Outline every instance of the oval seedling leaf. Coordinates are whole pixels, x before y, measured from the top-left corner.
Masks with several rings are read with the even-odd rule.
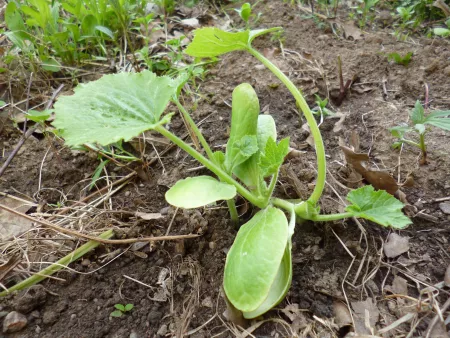
[[[282,211],[274,207],[270,206],[256,213],[252,219],[241,227],[231,248],[228,253],[225,265],[224,280],[224,289],[229,300],[235,307],[243,312],[251,312],[257,310],[269,296],[271,288],[277,277],[280,266],[288,241],[288,223],[286,217]]]
[[[100,80],[77,86],[74,95],[61,97],[55,105],[55,120],[52,124],[59,129],[67,144],[73,146],[85,143],[97,143],[104,145],[116,142],[122,139],[127,141],[145,131],[153,128],[158,125],[166,123],[170,120],[170,114],[161,120],[161,116],[172,96],[176,94],[179,79],[172,79],[166,76],[160,77],[149,71],[138,73],[123,73],[103,76]]]
[[[412,223],[411,220],[402,213],[403,203],[402,203],[384,190],[375,191],[372,186],[368,185],[350,192],[347,196],[347,200],[353,204],[346,207],[346,211],[352,213],[353,216],[367,219],[384,226],[390,226],[396,229],[401,229]]]
[[[217,28],[207,27],[209,28],[205,28],[194,30],[194,39],[188,46],[185,51],[186,54],[195,57],[213,57],[234,51],[247,49],[248,45],[250,32],[248,30],[240,32],[234,33],[224,31]]]
[[[236,189],[234,186],[221,182],[210,176],[197,176],[180,180],[171,188],[165,194],[166,201],[173,206],[186,209],[191,209],[204,206],[220,200],[228,200],[233,198],[236,194]]]

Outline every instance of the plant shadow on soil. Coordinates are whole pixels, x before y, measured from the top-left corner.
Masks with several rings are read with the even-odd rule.
[[[137,179],[112,198],[112,209],[163,213],[164,219],[146,221],[120,214],[102,214],[90,222],[89,230],[113,224],[119,236],[163,235],[172,219],[171,234],[199,233],[201,237],[181,242],[154,243],[135,250],[135,246],[101,247],[70,267],[83,275],[67,270],[56,274],[66,282],[48,280],[16,296],[2,300],[3,310],[16,310],[27,315],[29,322],[27,329],[19,333],[18,337],[130,337],[134,333],[136,337],[179,336],[204,324],[217,313],[221,318],[226,306],[220,294],[225,256],[236,234],[224,205],[202,210],[184,211],[168,208],[163,194],[177,179],[207,172],[203,169],[189,170],[199,165],[182,152],[172,151],[163,157],[164,171],[159,164],[149,168],[150,180]],[[369,152],[374,166],[398,176],[399,152],[389,148],[393,140],[387,129],[407,120],[409,111],[417,99],[424,100],[424,82],[429,85],[433,108],[446,108],[450,102],[450,46],[446,41],[421,39],[416,45],[397,42],[387,31],[380,30],[355,41],[338,39],[331,33],[319,29],[312,20],[303,19],[298,11],[280,1],[263,1],[259,8],[263,12],[260,27],[282,26],[285,30],[285,55],[271,56],[303,91],[311,106],[316,92],[322,97],[338,86],[336,58],[339,54],[343,61],[344,76],[349,78],[356,74],[364,85],[355,85],[338,111],[346,115],[341,131],[333,131],[336,119],[327,119],[321,126],[328,158],[328,186],[321,200],[322,212],[327,213],[342,211],[342,203],[333,189],[343,197],[347,194],[343,154],[339,151],[339,138],[347,142],[354,131],[359,134],[361,151]],[[430,284],[440,283],[450,262],[449,217],[440,211],[437,203],[426,203],[432,199],[447,196],[450,191],[450,134],[435,128],[428,136],[430,165],[418,167],[418,150],[407,147],[401,152],[400,173],[402,180],[412,171],[416,186],[404,189],[409,202],[431,218],[413,217],[413,225],[400,233],[409,238],[410,247],[408,253],[396,258],[380,257],[383,244],[391,230],[363,221],[368,241],[361,240],[361,232],[352,220],[322,224],[309,222],[297,225],[293,241],[293,282],[287,297],[276,309],[283,309],[288,304],[296,304],[303,310],[294,321],[280,312],[272,311],[268,316],[283,318],[297,334],[309,327],[320,337],[338,335],[337,327],[330,331],[313,319],[313,315],[323,319],[333,318],[333,301],[375,299],[382,314],[379,327],[384,327],[398,318],[383,301],[384,285],[391,285],[395,276],[406,270]],[[201,128],[207,140],[216,147],[225,145],[230,117],[229,103],[233,88],[244,81],[254,85],[260,99],[262,111],[274,115],[280,137],[291,136],[291,147],[304,150],[301,156],[290,159],[284,164],[277,194],[286,198],[309,197],[315,177],[315,156],[311,147],[304,148],[309,133],[303,129],[292,97],[267,70],[263,69],[248,54],[226,54],[201,86],[201,93],[207,97],[192,115],[197,122],[207,117]],[[82,185],[78,183],[91,175],[98,163],[94,157],[84,154],[74,154],[56,144],[43,166],[42,187],[51,188],[40,200],[51,204],[60,201],[62,191],[68,200],[79,200]],[[32,196],[36,192],[40,165],[48,146],[46,141],[30,140],[0,181],[1,191],[19,192]],[[223,331],[222,337],[232,336],[220,319],[216,317],[191,337],[210,337]],[[413,50],[415,55],[409,67],[389,63],[383,54],[394,51],[404,53]],[[260,336],[291,336],[283,325],[268,322],[255,332]],[[117,303],[132,303],[135,307],[130,313],[118,318],[108,317]],[[2,136],[5,148],[13,147],[20,134],[7,125]],[[269,53],[276,44],[266,37],[256,42],[256,47]],[[424,285],[408,279],[409,296],[417,297]],[[176,117],[170,125],[171,130],[184,133],[184,123]],[[365,262],[357,280],[353,281],[364,254]],[[343,244],[355,255],[356,259],[347,275],[352,259]],[[383,80],[388,86],[388,98],[383,98]],[[417,326],[418,333],[426,330],[428,321]],[[345,284],[346,295],[341,291],[344,278],[354,286]],[[105,256],[116,258],[104,267]],[[247,209],[245,218],[253,211]]]

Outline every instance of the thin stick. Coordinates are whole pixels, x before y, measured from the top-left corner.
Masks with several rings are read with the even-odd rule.
[[[156,241],[175,240],[200,237],[198,235],[193,234],[187,235],[162,236],[156,237],[152,237],[134,238],[118,240],[103,239],[98,237],[85,234],[72,230],[64,228],[46,221],[36,219],[27,215],[10,208],[1,204],[0,203],[0,208],[29,220],[38,223],[47,227],[55,231],[78,237],[105,244],[127,244],[146,241]]]
[[[35,124],[34,126],[28,129],[28,130],[22,137],[19,141],[16,146],[0,169],[0,177],[2,176],[5,171],[8,167],[12,160],[19,151],[27,139],[32,135],[39,125],[40,124]],[[51,97],[47,104],[46,109],[49,109],[53,103],[53,102],[58,94],[62,89],[64,86],[64,84],[61,84],[54,92]]]

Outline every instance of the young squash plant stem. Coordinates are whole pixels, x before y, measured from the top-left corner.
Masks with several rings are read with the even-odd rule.
[[[69,146],[87,143],[109,144],[122,140],[127,141],[147,130],[153,130],[161,134],[202,164],[219,178],[208,176],[190,177],[180,180],[165,193],[166,202],[176,207],[188,209],[204,207],[221,200],[226,200],[230,211],[231,218],[236,222],[238,217],[234,200],[237,193],[260,210],[246,223],[240,227],[234,242],[227,255],[224,274],[224,288],[228,301],[247,318],[255,318],[265,313],[282,301],[289,289],[292,278],[292,237],[296,223],[301,220],[330,221],[353,217],[365,218],[381,225],[401,229],[412,222],[401,212],[403,204],[385,191],[375,191],[371,185],[351,191],[346,198],[351,203],[342,214],[319,215],[318,202],[324,190],[326,175],[326,162],[324,144],[314,116],[300,92],[288,77],[270,61],[251,46],[253,39],[263,34],[281,30],[277,28],[252,31],[248,30],[232,33],[213,28],[195,30],[193,42],[186,49],[186,54],[199,58],[210,58],[234,51],[245,51],[251,54],[270,70],[291,92],[308,123],[314,138],[318,172],[315,187],[308,200],[295,202],[273,197],[280,168],[289,150],[289,137],[278,141],[275,121],[271,115],[261,115],[258,97],[251,85],[243,82],[233,90],[230,135],[224,151],[213,151],[190,115],[180,102],[178,97],[184,84],[188,79],[183,75],[174,79],[167,76],[159,77],[147,70],[138,74],[123,73],[105,76],[98,80],[77,87],[74,95],[60,98],[56,104],[54,125]],[[169,123],[174,113],[163,115],[170,100],[175,104],[207,155],[192,147],[164,126]]]

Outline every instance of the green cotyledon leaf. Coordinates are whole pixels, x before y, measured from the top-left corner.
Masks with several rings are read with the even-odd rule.
[[[191,209],[204,206],[220,200],[228,200],[233,198],[236,194],[236,189],[234,186],[221,182],[214,178],[209,176],[198,176],[196,177],[190,177],[179,181],[166,192],[165,197],[168,203],[176,207],[187,209]]]
[[[224,31],[217,28],[209,27],[205,28],[194,30],[194,39],[188,46],[185,51],[186,54],[195,57],[213,57],[234,51],[247,49],[250,32],[249,30],[233,33]]]
[[[350,192],[347,196],[347,200],[352,204],[346,207],[346,211],[352,213],[353,216],[367,219],[384,226],[390,226],[396,229],[401,229],[412,223],[410,219],[403,214],[402,209],[404,205],[392,195],[383,190],[375,191],[372,186],[368,185]]]
[[[224,280],[224,289],[229,300],[236,308],[244,312],[250,312],[255,310],[265,301],[276,278],[288,243],[289,235],[287,218],[282,211],[274,207],[270,206],[255,214],[252,219],[241,227],[231,248],[228,253],[225,265]]]
[[[106,145],[122,140],[127,141],[145,131],[170,121],[170,114],[161,120],[161,116],[172,96],[176,94],[179,84],[179,79],[173,79],[167,76],[159,77],[149,71],[138,73],[123,73],[104,76],[98,80],[77,86],[73,95],[60,97],[54,106],[55,118],[53,125],[58,129],[68,145],[73,146],[85,143],[98,143],[102,145]]]

